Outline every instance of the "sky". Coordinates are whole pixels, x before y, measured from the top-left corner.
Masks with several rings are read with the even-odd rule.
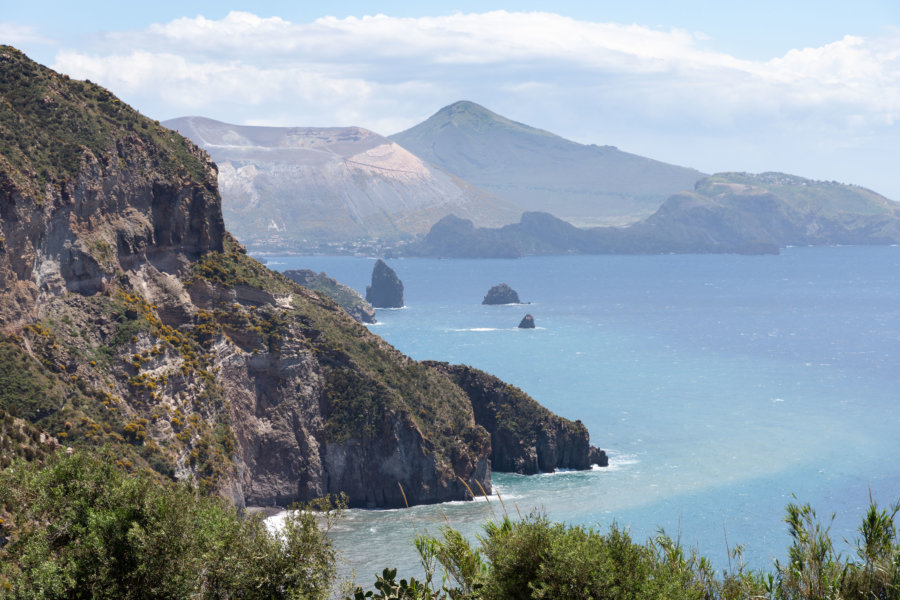
[[[862,185],[900,202],[900,0],[682,1],[631,0],[479,2],[313,1],[200,2],[160,0],[142,3],[0,0],[0,43],[14,45],[39,62],[71,76],[99,83],[146,115],[159,120],[195,114],[235,124],[295,126],[362,126],[387,136],[413,126],[456,100],[472,100],[502,115],[582,143],[605,145],[709,173],[725,171],[782,171],[806,177]]]

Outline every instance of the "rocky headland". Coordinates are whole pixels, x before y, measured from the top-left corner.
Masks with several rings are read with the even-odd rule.
[[[357,321],[364,323],[376,323],[375,311],[372,305],[365,300],[358,292],[334,279],[327,276],[324,272],[320,273],[306,269],[293,269],[283,271],[282,274],[292,280],[306,288],[323,293],[334,301]]]
[[[195,480],[202,490],[223,495],[239,506],[286,504],[335,492],[347,492],[351,506],[389,507],[463,499],[480,486],[489,491],[494,445],[489,411],[485,418],[480,397],[509,417],[498,424],[496,470],[544,470],[563,463],[574,468],[586,468],[590,454],[585,427],[551,419],[549,412],[513,410],[522,400],[493,377],[411,360],[354,320],[333,301],[254,261],[224,228],[215,166],[201,149],[178,134],[138,114],[100,86],[67,78],[35,63],[11,46],[0,48],[0,229],[0,380],[0,417],[22,419],[37,437],[74,447],[108,447],[123,468],[153,469],[161,476]]]
[[[497,471],[533,474],[552,471],[559,468],[586,469],[595,464],[606,466],[608,462],[604,451],[590,446],[586,427],[579,421],[573,422],[555,415],[518,388],[480,370],[467,366],[428,361],[428,365],[446,374],[465,391],[471,401],[476,422],[489,432],[491,440],[491,465]]]

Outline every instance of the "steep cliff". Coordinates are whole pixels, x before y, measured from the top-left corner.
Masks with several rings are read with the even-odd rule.
[[[0,48],[0,341],[2,347],[0,409],[70,446],[112,445],[126,467],[151,468],[166,476],[193,479],[240,504],[282,504],[344,490],[353,506],[397,506],[466,498],[468,486],[490,488],[490,434],[476,422],[471,398],[442,371],[407,358],[351,318],[331,300],[261,266],[224,230],[215,167],[203,152],[181,136],[145,118],[93,83],[74,81],[36,64],[6,45]]]
[[[491,460],[494,470],[527,474],[552,471],[557,468],[586,469],[595,464],[606,466],[608,462],[604,451],[590,446],[587,428],[579,421],[572,422],[552,413],[518,388],[482,371],[468,366],[429,361],[428,365],[446,374],[465,391],[472,403],[476,423],[484,427],[491,435]]]

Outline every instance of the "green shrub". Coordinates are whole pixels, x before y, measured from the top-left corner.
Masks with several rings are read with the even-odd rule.
[[[785,520],[791,540],[787,563],[776,562],[774,572],[746,570],[742,558],[743,550],[739,545],[732,550],[729,568],[717,578],[709,561],[663,533],[643,544],[635,543],[627,532],[614,525],[604,534],[590,528],[554,523],[538,512],[518,521],[505,517],[485,524],[485,531],[474,548],[459,532],[444,526],[439,537],[420,536],[416,541],[426,575],[424,582],[400,580],[397,584],[395,570],[387,569],[376,580],[377,593],[357,588],[351,600],[370,598],[407,598],[419,600],[491,600],[560,599],[575,600],[900,600],[900,546],[897,542],[896,516],[900,513],[900,503],[881,510],[873,501],[860,526],[855,561],[844,560],[834,551],[827,526],[822,525],[809,505],[788,504]],[[439,589],[434,583],[437,567],[443,568],[445,585]]]
[[[76,452],[69,456],[62,452],[49,459],[44,467],[17,462],[0,473],[0,598],[97,598],[245,598],[249,599],[292,598],[327,599],[334,579],[335,553],[327,537],[327,530],[341,510],[322,501],[313,508],[327,508],[321,530],[314,512],[300,510],[289,513],[280,534],[271,534],[258,517],[240,518],[233,506],[220,498],[199,495],[192,485],[163,482],[148,473],[129,473],[114,464],[113,457]]]

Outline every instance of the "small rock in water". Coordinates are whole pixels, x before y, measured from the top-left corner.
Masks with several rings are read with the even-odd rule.
[[[607,455],[605,451],[594,446],[590,446],[589,451],[589,463],[592,465],[596,465],[602,467],[607,467],[609,463]]]
[[[526,314],[520,322],[517,328],[530,329],[535,328],[535,324],[533,316],[530,314]]]
[[[520,303],[518,293],[505,283],[501,283],[492,287],[484,297],[482,304],[487,305],[516,304]]]

